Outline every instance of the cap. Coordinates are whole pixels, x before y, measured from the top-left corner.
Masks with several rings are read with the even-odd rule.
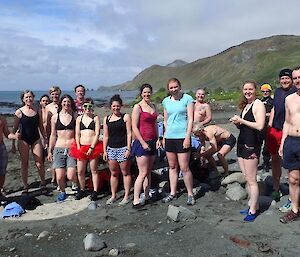
[[[264,84],[263,84],[260,89],[262,90],[260,91],[266,91],[267,90],[272,91],[272,89],[270,85],[271,84],[266,84],[268,83]]]
[[[287,76],[291,78],[292,80],[292,70],[287,68],[286,69],[282,69],[279,74],[279,78],[281,78],[283,76]]]

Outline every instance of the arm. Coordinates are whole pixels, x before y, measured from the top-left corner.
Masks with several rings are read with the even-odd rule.
[[[20,119],[22,114],[20,110],[18,109],[15,113],[14,121],[13,125],[13,129],[12,133],[9,134],[8,138],[11,139],[16,140],[20,139],[21,135],[18,130],[19,130]]]
[[[149,148],[149,145],[145,142],[140,133],[138,126],[139,123],[140,109],[138,105],[139,104],[136,104],[133,109],[131,119],[132,117],[132,130],[136,138],[137,139],[138,139],[142,146],[145,150]]]
[[[285,108],[286,112],[285,117],[285,121],[283,125],[283,131],[282,135],[281,142],[278,152],[278,153],[282,158],[283,156],[283,147],[285,140],[288,135],[289,128],[290,124],[290,111],[287,100],[289,99],[286,99],[285,104]]]
[[[47,156],[48,161],[52,161],[53,160],[52,155],[53,150],[55,145],[56,139],[56,123],[57,117],[56,115],[52,116],[51,121],[51,132],[49,140],[48,157]]]
[[[44,124],[46,133],[47,133],[47,136],[50,137],[51,129],[51,119],[53,115],[52,116],[52,112],[50,112],[49,107],[49,105],[47,105],[46,108],[46,115]]]
[[[206,134],[207,138],[209,139],[210,147],[209,146],[206,150],[202,151],[201,152],[201,156],[205,157],[206,158],[213,155],[217,150],[217,143],[216,139],[214,135],[214,131],[207,131]],[[202,141],[201,143],[201,149],[202,147]],[[205,141],[204,144],[205,145]],[[205,146],[204,147],[205,150]]]
[[[3,123],[3,133],[6,138],[10,138],[9,137],[10,132],[8,128],[6,119],[5,118],[1,118],[1,119]]]
[[[274,116],[274,106],[271,110],[269,117],[269,121],[268,126],[271,127],[272,127]]]
[[[131,120],[129,115],[127,114],[124,115],[124,120],[126,124],[127,136],[127,150],[125,154],[125,157],[128,158],[130,156],[131,146],[132,133],[131,132]]]
[[[212,113],[211,108],[209,104],[205,104],[207,105],[206,111],[205,109],[206,115],[206,117],[201,123],[204,125],[208,124],[212,119]]]
[[[103,160],[105,161],[109,160],[107,158],[107,151],[106,153],[108,138],[108,127],[106,123],[107,115],[105,118],[104,116],[103,123]]]
[[[195,104],[191,103],[187,106],[187,120],[188,122],[187,127],[186,136],[183,143],[183,148],[189,148],[191,144],[190,140],[191,136],[191,133],[193,125],[193,119],[194,109],[194,105]]]
[[[87,155],[93,154],[92,153],[96,145],[99,140],[100,130],[100,120],[98,115],[97,114],[94,118],[95,124],[95,134],[90,147],[88,151],[87,150]]]
[[[46,135],[46,130],[45,130],[43,121],[42,114],[41,110],[38,110],[39,120],[39,128],[40,132],[43,137],[44,141],[44,145],[45,147],[48,143],[47,140],[48,142],[47,133]]]
[[[78,151],[80,148],[80,124],[81,116],[79,116],[76,118],[75,133],[75,140]]]
[[[162,143],[164,148],[165,148],[165,135],[167,128],[167,123],[168,115],[166,109],[162,110],[164,111],[164,121],[163,122],[164,126],[164,130]]]

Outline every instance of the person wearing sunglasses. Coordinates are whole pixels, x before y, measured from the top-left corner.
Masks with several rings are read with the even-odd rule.
[[[271,164],[270,159],[271,161],[271,156],[267,148],[266,141],[266,137],[267,129],[269,121],[270,114],[273,107],[273,99],[271,96],[272,89],[270,85],[271,84],[263,84],[260,89],[261,89],[262,96],[261,100],[264,104],[266,109],[266,117],[264,130],[262,131],[263,135],[264,145],[262,149],[263,163],[257,168],[262,169],[266,172],[270,172],[269,171],[271,168]]]
[[[117,200],[116,195],[118,187],[119,177],[120,171],[123,176],[123,182],[125,194],[122,200],[119,204],[121,206],[125,205],[129,203],[129,194],[131,185],[130,162],[129,158],[131,150],[131,120],[129,114],[121,113],[122,101],[119,95],[113,95],[110,100],[110,105],[112,113],[104,118],[103,123],[103,151],[104,149],[103,158],[104,161],[108,161],[109,167],[111,173],[110,182],[112,196],[106,202],[107,206],[112,204]]]
[[[85,195],[85,176],[87,164],[89,162],[91,172],[92,176],[93,187],[93,191],[90,197],[92,201],[96,201],[98,193],[99,185],[98,162],[99,158],[103,153],[103,146],[101,141],[99,141],[100,129],[100,121],[99,116],[94,113],[94,104],[92,98],[85,98],[83,105],[83,114],[77,117],[76,121],[75,138],[76,143],[72,144],[71,151],[72,156],[77,159],[77,166],[78,176],[80,188],[75,196],[75,199],[78,200],[82,199]]]

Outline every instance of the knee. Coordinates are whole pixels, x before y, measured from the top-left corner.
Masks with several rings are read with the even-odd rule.
[[[42,170],[44,167],[44,165],[42,163],[38,162],[36,162],[36,166],[38,170]]]
[[[298,177],[291,175],[289,177],[289,183],[293,185],[299,185],[299,177]]]
[[[111,177],[114,178],[118,178],[119,172],[115,171],[111,171]]]

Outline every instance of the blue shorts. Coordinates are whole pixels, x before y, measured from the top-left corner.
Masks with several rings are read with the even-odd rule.
[[[108,160],[116,160],[118,162],[123,162],[127,160],[126,156],[125,158],[125,153],[127,149],[127,146],[126,146],[119,148],[112,148],[108,146],[107,147],[107,156]]]
[[[7,171],[8,159],[8,155],[5,144],[3,143],[1,144],[0,145],[0,176],[4,176],[5,175]]]
[[[296,170],[300,170],[300,137],[298,137],[288,136],[285,140],[283,148],[283,167],[289,170],[289,171]]]
[[[133,156],[139,157],[143,156],[156,155],[157,152],[156,147],[156,142],[157,140],[155,139],[147,141],[146,142],[149,146],[150,149],[149,150],[145,150],[142,146],[139,140],[136,139],[132,144],[131,155],[131,156],[135,157]]]
[[[72,157],[69,154],[69,148],[67,148],[55,147],[53,153],[53,163],[52,167],[53,169],[57,169],[61,168],[63,169],[72,168],[76,168],[76,160]]]

